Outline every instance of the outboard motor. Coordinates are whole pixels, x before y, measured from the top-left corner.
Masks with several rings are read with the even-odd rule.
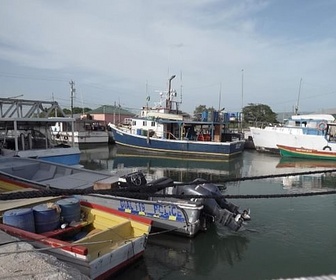
[[[245,210],[242,212],[239,211],[239,207],[229,202],[223,197],[221,192],[218,186],[214,184],[208,183],[204,183],[203,182],[202,187],[208,190],[212,193],[213,196],[218,196],[218,198],[214,198],[220,207],[228,210],[236,215],[240,214],[240,218],[244,220],[250,220],[250,210]],[[202,182],[202,179],[197,179],[193,181],[196,182]]]
[[[119,189],[127,189],[127,191],[142,192],[151,193],[155,193],[168,187],[173,185],[174,181],[170,178],[166,177],[162,177],[158,179],[154,180],[147,184],[147,181],[144,175],[141,171],[135,171],[137,172],[130,173],[119,178],[118,183]]]
[[[208,183],[203,183],[196,185],[185,185],[179,187],[179,192],[180,194],[200,196],[212,196],[210,197],[218,196],[218,198],[202,198],[203,202],[204,208],[205,213],[213,216],[215,221],[235,231],[239,230],[243,224],[244,220],[242,214],[238,210],[238,206],[235,205],[229,202],[224,198],[220,197],[222,194],[216,185]],[[198,180],[194,182],[199,182]]]

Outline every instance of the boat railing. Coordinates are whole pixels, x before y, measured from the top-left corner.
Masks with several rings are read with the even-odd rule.
[[[167,139],[170,139],[177,140],[177,137],[173,134],[171,132],[167,132]]]
[[[281,123],[277,123],[261,122],[254,122],[254,127],[262,128],[269,127],[280,127],[284,125]]]

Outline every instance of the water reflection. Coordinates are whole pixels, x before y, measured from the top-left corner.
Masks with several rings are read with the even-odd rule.
[[[116,146],[107,146],[94,149],[80,150],[82,151],[80,164],[89,169],[99,170],[132,169],[142,170],[148,179],[156,179],[165,176],[177,181],[190,181],[196,178],[202,178],[214,181],[227,178],[238,178],[242,176],[243,156],[238,156],[225,161],[197,160],[193,160],[170,157],[160,157],[152,155],[135,154],[128,150],[117,149]]]
[[[336,180],[335,173],[333,172],[326,172],[329,170],[336,170],[336,162],[327,160],[317,160],[294,158],[280,158],[280,160],[276,167],[278,169],[282,170],[286,173],[305,172],[318,171],[320,170],[325,172],[314,174],[308,174],[291,176],[287,176],[282,179],[284,188],[297,191],[301,190],[308,191],[306,190],[312,191],[325,190],[328,188],[334,188]]]
[[[80,148],[81,152],[80,159],[80,164],[84,166],[84,168],[85,168],[93,170],[108,170],[108,163],[109,159],[113,158],[116,156],[117,150],[116,145],[91,145],[89,146],[81,146]]]
[[[199,234],[195,239],[189,239],[167,235],[150,236],[148,243],[148,249],[145,253],[145,261],[149,275],[155,279],[159,279],[186,276],[198,276],[211,271],[220,263],[223,266],[233,266],[244,258],[244,254],[248,247],[249,240],[245,236],[237,235],[220,236],[213,226],[205,233]]]
[[[290,175],[299,172],[307,172],[319,170],[331,170],[336,169],[336,162],[324,160],[315,160],[288,158],[281,157],[278,155],[259,153],[255,151],[244,151],[243,155],[224,161],[200,160],[193,160],[170,157],[167,156],[163,157],[142,154],[123,148],[118,148],[115,144],[95,147],[81,147],[81,157],[80,162],[86,169],[110,171],[120,169],[141,170],[146,176],[148,180],[156,179],[164,176],[169,177],[176,181],[188,182],[197,178],[202,178],[211,181],[217,181],[235,178],[281,174],[290,174],[284,177],[270,178],[273,182],[280,182],[284,188],[292,191],[299,189],[299,191],[310,190],[318,190],[324,188],[334,188],[336,181],[335,173],[327,172],[316,174],[297,175],[293,176]],[[239,182],[234,182],[229,185],[239,185]]]

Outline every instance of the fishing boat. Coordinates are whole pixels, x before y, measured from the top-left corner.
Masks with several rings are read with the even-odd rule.
[[[336,140],[334,136],[336,135],[336,126],[335,119],[332,115],[324,114],[309,114],[305,115],[294,115],[286,121],[284,125],[267,126],[263,128],[257,127],[250,127],[251,134],[255,147],[257,151],[280,153],[277,144],[298,147],[305,147],[311,149],[328,149],[332,146],[336,149]]]
[[[105,124],[105,122],[101,121],[95,120],[90,117],[88,118],[87,117],[80,119],[76,119],[74,122],[74,129],[67,123],[61,122],[57,122],[53,127],[52,131],[53,138],[56,142],[61,143],[69,143],[73,142],[79,145],[98,144],[103,144],[107,145],[109,141],[109,133]]]
[[[123,123],[117,125],[109,123],[113,138],[117,145],[129,147],[146,153],[150,152],[168,154],[174,154],[181,157],[190,157],[217,158],[226,159],[231,156],[239,154],[243,151],[245,142],[242,133],[233,132],[229,128],[229,118],[221,118],[219,111],[213,111],[210,115],[208,111],[202,112],[202,117],[198,120],[193,120],[185,114],[180,111],[178,106],[182,102],[176,101],[177,96],[177,92],[171,89],[171,80],[176,76],[172,76],[169,80],[169,87],[167,93],[160,93],[161,99],[159,103],[152,107],[146,106],[142,107],[141,112],[139,116],[126,119]]]
[[[114,274],[140,258],[144,252],[148,235],[151,229],[151,220],[146,218],[128,214],[95,204],[82,201],[72,197],[52,198],[43,203],[31,204],[26,200],[26,205],[18,207],[13,202],[10,208],[2,212],[2,217],[0,225],[0,230],[32,244],[36,248],[54,256],[73,267],[77,268],[81,273],[92,279],[109,279]]]
[[[4,191],[11,191],[19,189],[28,188],[43,190],[59,190],[67,194],[77,194],[80,199],[106,206],[120,211],[150,218],[153,222],[153,230],[166,230],[178,234],[190,237],[194,236],[200,231],[205,231],[212,223],[217,223],[234,231],[245,229],[245,221],[249,220],[249,210],[240,211],[239,207],[223,198],[220,186],[205,182],[199,179],[192,182],[178,184],[169,178],[164,177],[148,182],[141,171],[131,172],[127,171],[111,174],[99,172],[31,159],[0,157],[0,184]],[[209,198],[193,199],[203,195]],[[17,195],[21,197],[22,193]]]
[[[323,149],[319,150],[301,147],[294,147],[282,145],[277,145],[280,151],[281,156],[286,157],[304,158],[309,159],[326,160],[330,160],[335,161],[336,159],[336,150],[332,151]]]
[[[70,165],[75,165],[79,164],[80,156],[80,152],[79,148],[74,146],[72,142],[65,144],[59,144],[53,141],[51,135],[51,128],[56,122],[61,120],[70,124],[75,121],[74,119],[62,117],[51,117],[52,113],[56,111],[62,112],[57,102],[46,102],[31,100],[0,98],[0,106],[1,110],[0,123],[0,149],[1,155],[29,158],[37,158],[42,160]]]

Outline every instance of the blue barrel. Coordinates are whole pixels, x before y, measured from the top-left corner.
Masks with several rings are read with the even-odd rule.
[[[51,231],[56,229],[60,227],[60,214],[58,210],[57,212],[56,206],[52,207],[47,204],[41,204],[34,207],[33,207],[35,223],[35,229],[37,233],[41,233]]]
[[[230,117],[229,113],[224,113],[224,122],[227,123],[229,122]]]
[[[208,121],[208,111],[203,111],[202,114],[202,121]]]
[[[30,208],[22,208],[18,209],[13,209],[5,211],[3,215],[3,224],[9,225],[15,227],[31,232],[35,232],[35,227],[33,210]]]
[[[137,135],[141,135],[142,131],[142,129],[137,129]]]
[[[80,220],[80,215],[81,209],[79,200],[75,198],[66,198],[55,202],[60,206],[61,210],[61,222],[64,223],[71,223],[72,221],[79,222]]]

